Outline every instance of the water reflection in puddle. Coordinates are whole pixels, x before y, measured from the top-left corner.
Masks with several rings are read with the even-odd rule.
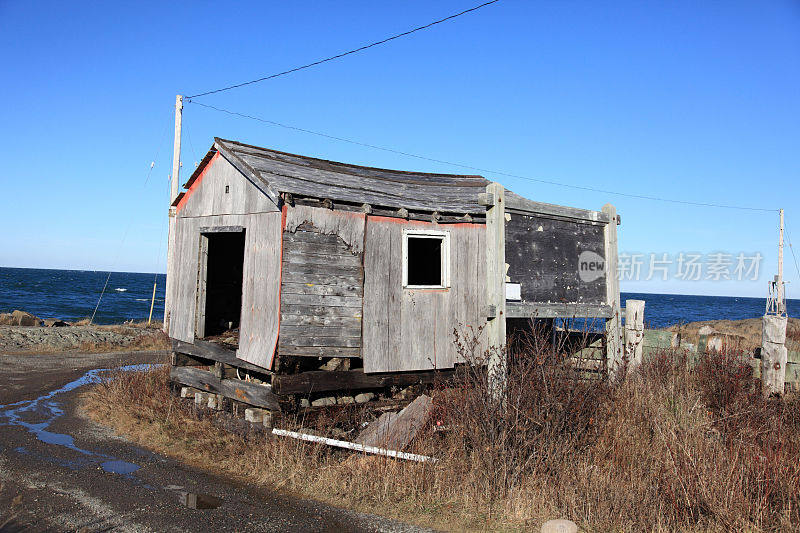
[[[90,383],[98,383],[101,379],[100,374],[110,369],[96,369],[88,372],[78,379],[56,390],[29,401],[22,401],[6,405],[0,407],[0,426],[15,426],[25,428],[40,441],[47,444],[65,448],[82,455],[76,460],[67,460],[41,455],[20,446],[14,450],[19,453],[28,455],[75,470],[91,464],[98,464],[105,472],[117,474],[133,479],[133,475],[141,466],[102,453],[83,449],[76,446],[72,435],[51,432],[46,430],[53,422],[64,414],[59,402],[53,400],[54,397]],[[160,365],[141,364],[121,367],[121,371],[144,371]]]

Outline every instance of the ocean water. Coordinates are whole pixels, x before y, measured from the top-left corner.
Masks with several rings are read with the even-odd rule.
[[[101,271],[61,270],[0,267],[0,312],[9,312],[15,309],[25,310],[41,318],[56,318],[68,321],[76,321],[91,316],[97,304],[109,273]],[[154,281],[156,282],[156,294],[153,316],[154,320],[162,320],[164,311],[164,295],[166,275],[159,274],[112,272],[95,317],[95,323],[102,324],[122,323],[127,320],[146,320],[149,313]]]
[[[9,312],[15,309],[22,309],[42,318],[56,318],[73,321],[92,316],[109,272],[92,271],[28,269],[0,267],[0,312]],[[724,319],[735,320],[762,316],[765,309],[765,298],[757,298],[634,293],[622,293],[623,306],[625,299],[645,299],[645,322],[652,327],[661,327],[681,322]],[[101,324],[119,323],[129,320],[147,320],[154,280],[157,286],[153,319],[163,319],[165,275],[160,274],[112,272],[94,321]],[[789,314],[800,308],[800,300],[786,300]]]

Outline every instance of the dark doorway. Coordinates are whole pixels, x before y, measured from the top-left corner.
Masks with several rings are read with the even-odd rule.
[[[206,233],[203,236],[207,250],[205,284],[204,328],[201,336],[208,337],[238,329],[241,315],[245,235],[244,231],[232,232]]]

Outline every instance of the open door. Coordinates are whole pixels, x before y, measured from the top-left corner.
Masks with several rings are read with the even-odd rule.
[[[224,228],[229,231],[210,231],[201,233],[197,299],[197,310],[195,324],[195,337],[200,339],[228,333],[238,333],[241,318],[245,239],[245,231],[241,228]]]

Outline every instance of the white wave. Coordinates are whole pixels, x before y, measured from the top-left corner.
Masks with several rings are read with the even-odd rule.
[[[115,291],[120,292],[125,292],[129,289],[125,288],[116,288]]]
[[[150,301],[150,299],[144,298],[138,298],[134,300],[136,301],[145,302]]]

